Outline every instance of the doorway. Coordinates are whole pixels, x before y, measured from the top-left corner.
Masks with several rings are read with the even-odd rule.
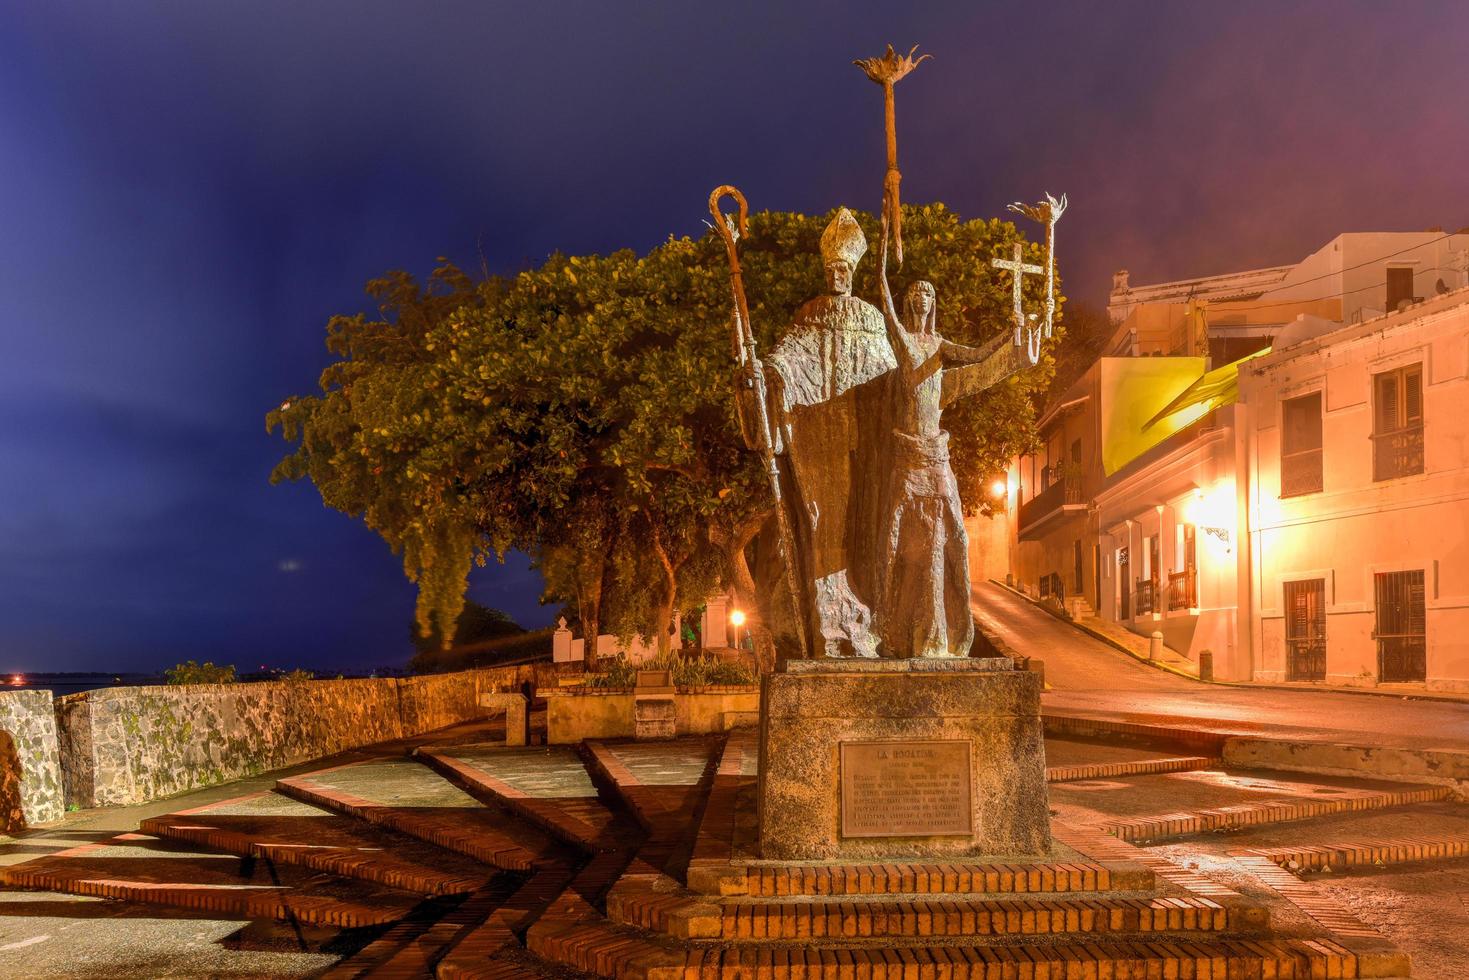
[[[1379,682],[1422,682],[1426,680],[1426,613],[1423,569],[1375,574],[1376,620],[1375,637],[1378,643]]]
[[[1287,681],[1323,681],[1325,677],[1326,643],[1325,636],[1325,579],[1284,582],[1284,595],[1286,615]]]

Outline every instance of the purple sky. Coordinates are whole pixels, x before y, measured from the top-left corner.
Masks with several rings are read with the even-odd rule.
[[[1065,190],[1073,203],[1058,233],[1068,294],[1102,302],[1114,267],[1128,266],[1136,283],[1295,261],[1339,232],[1469,225],[1467,7],[1459,3],[1141,4],[817,4],[367,3],[28,3],[0,0],[0,618],[0,670],[152,669],[186,659],[351,669],[403,661],[413,593],[384,544],[358,523],[324,508],[310,484],[270,488],[265,478],[285,444],[263,433],[263,413],[286,396],[315,390],[327,317],[363,307],[362,283],[390,267],[425,272],[439,255],[505,272],[550,253],[651,247],[670,234],[700,233],[708,190],[733,180],[757,207],[819,212],[840,203],[873,208],[882,176],[880,94],[849,61],[919,41],[936,57],[898,87],[905,201],[943,200],[966,216],[995,216],[1007,202]],[[475,574],[472,597],[542,626],[538,583],[521,560]]]

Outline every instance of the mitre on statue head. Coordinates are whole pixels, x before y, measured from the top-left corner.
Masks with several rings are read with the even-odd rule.
[[[840,259],[845,261],[853,270],[867,249],[867,243],[862,230],[850,211],[845,208],[841,208],[823,232],[820,242],[820,247],[824,265]]]

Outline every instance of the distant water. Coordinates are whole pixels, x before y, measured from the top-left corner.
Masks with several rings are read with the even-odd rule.
[[[89,690],[118,686],[138,686],[165,683],[161,676],[132,674],[74,673],[49,674],[41,673],[0,673],[0,692],[11,690],[50,690],[54,698]]]

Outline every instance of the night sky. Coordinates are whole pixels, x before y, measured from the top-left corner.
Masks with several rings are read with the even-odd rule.
[[[221,2],[4,3],[0,19],[0,670],[150,670],[189,659],[356,670],[405,661],[413,592],[384,543],[357,521],[324,508],[311,484],[270,487],[266,476],[287,445],[264,431],[263,414],[287,396],[315,392],[328,317],[365,308],[364,281],[392,267],[425,273],[439,256],[502,273],[540,262],[550,251],[647,250],[669,235],[700,234],[710,188],[737,182],[755,207],[821,212],[839,203],[875,208],[883,170],[880,92],[849,61],[918,42],[935,57],[897,88],[905,202],[944,201],[965,216],[995,216],[1008,201],[1067,191],[1073,204],[1057,231],[1068,295],[1101,304],[1118,266],[1140,283],[1296,261],[1339,232],[1467,226],[1469,6],[1458,3],[1265,3],[894,4],[508,3]],[[474,575],[471,596],[535,627],[550,621],[533,572],[513,559]]]

